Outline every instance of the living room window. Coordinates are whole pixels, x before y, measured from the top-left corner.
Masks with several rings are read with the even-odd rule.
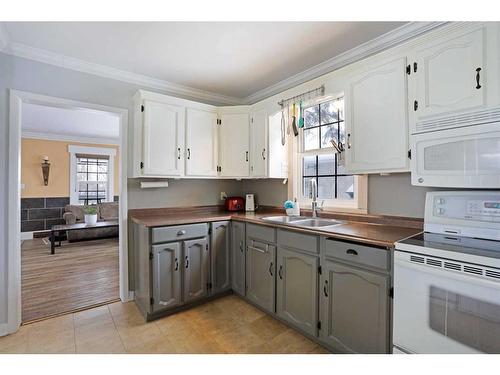
[[[98,204],[102,202],[112,202],[114,199],[114,159],[116,152],[115,148],[99,147],[90,147],[69,145],[70,159],[70,200],[71,204],[87,205]]]
[[[315,180],[317,185],[317,200],[327,208],[361,212],[366,210],[366,176],[357,176],[349,173],[339,155],[335,153],[332,142],[345,145],[346,137],[344,109],[344,96],[320,100],[305,106],[303,111],[304,125],[299,134],[296,161],[297,169],[294,194],[302,204],[303,208],[309,208],[311,201],[311,180]]]

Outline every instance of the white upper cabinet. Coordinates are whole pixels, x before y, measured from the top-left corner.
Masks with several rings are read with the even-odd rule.
[[[204,177],[217,176],[218,149],[217,142],[217,116],[216,112],[191,108],[188,108],[186,112],[186,141],[185,164],[186,168],[185,172],[186,176],[199,177]]]
[[[248,177],[250,174],[249,124],[250,118],[248,111],[243,113],[224,113],[220,115],[219,136],[219,165],[220,171],[219,175],[222,177]]]
[[[362,71],[353,75],[348,81],[346,93],[346,168],[349,173],[359,173],[401,172],[409,170],[408,147],[408,119],[407,112],[406,57],[375,63],[369,69],[360,64]]]
[[[184,107],[148,100],[144,100],[142,105],[143,113],[143,155],[142,174],[145,176],[183,176],[183,165],[182,156],[184,148]]]
[[[483,112],[489,107],[498,106],[498,66],[498,26],[494,23],[460,23],[451,26],[429,38],[416,47],[409,61],[410,69],[409,107],[410,113],[410,130],[412,134],[427,131],[481,123],[481,118],[487,117],[491,118],[490,114]]]
[[[265,110],[260,110],[255,112],[251,113],[250,124],[250,175],[253,177],[267,177],[268,153],[267,113]]]

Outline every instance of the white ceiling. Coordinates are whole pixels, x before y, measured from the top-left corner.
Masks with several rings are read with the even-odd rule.
[[[202,90],[238,98],[244,98],[261,90],[403,25],[402,22],[222,22],[8,22],[3,24],[9,37],[12,42],[103,65]]]
[[[80,139],[84,141],[91,139],[101,140],[101,143],[119,140],[119,117],[104,112],[81,109],[69,109],[45,106],[34,104],[23,104],[22,121],[22,132],[25,134],[30,133],[40,134],[43,138]]]

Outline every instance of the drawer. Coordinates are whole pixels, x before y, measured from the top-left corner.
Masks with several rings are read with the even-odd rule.
[[[277,233],[277,240],[278,244],[286,248],[295,249],[313,254],[319,254],[319,236],[309,235],[292,231],[284,230],[279,229]]]
[[[348,262],[357,264],[386,271],[390,269],[390,254],[388,250],[357,244],[330,239],[326,238],[323,242],[323,253],[325,257],[331,257],[343,260]]]
[[[276,243],[276,230],[275,228],[259,225],[252,224],[248,223],[246,228],[247,238],[250,238],[264,241],[272,243]]]
[[[199,224],[195,224],[174,226],[160,227],[152,229],[152,244],[157,243],[175,241],[207,236],[208,232],[208,223],[201,223]]]

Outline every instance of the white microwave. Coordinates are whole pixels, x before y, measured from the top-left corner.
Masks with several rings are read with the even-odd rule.
[[[500,123],[489,123],[491,124],[469,126],[444,130],[435,131],[411,135],[411,146],[413,157],[411,161],[411,173],[412,185],[421,186],[468,188],[485,188],[500,189]]]

